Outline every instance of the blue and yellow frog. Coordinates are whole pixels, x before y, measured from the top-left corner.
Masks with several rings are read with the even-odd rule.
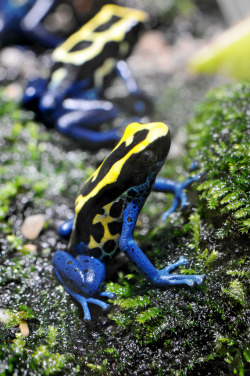
[[[106,99],[103,91],[109,86],[112,79],[117,75],[123,79],[130,94],[124,101],[124,106],[129,108],[132,116],[140,117],[147,113],[151,107],[151,101],[141,92],[124,59],[129,55],[138,37],[140,31],[147,18],[146,12],[138,10],[109,4],[102,7],[100,11],[88,22],[61,45],[56,48],[52,55],[53,66],[51,76],[47,79],[38,78],[30,81],[25,91],[23,102],[25,106],[36,111],[45,124],[55,127],[61,132],[81,142],[84,147],[97,149],[101,147],[113,146],[121,138],[121,129],[111,129],[104,131],[100,131],[100,125],[113,119],[118,115],[120,106]]]
[[[133,264],[146,278],[154,286],[199,285],[204,281],[204,275],[189,275],[171,274],[172,270],[181,265],[185,265],[189,262],[184,257],[180,257],[178,261],[161,270],[157,270],[134,241],[133,234],[138,216],[151,190],[174,193],[176,202],[181,202],[182,207],[188,203],[183,189],[197,179],[198,175],[193,178],[188,178],[183,184],[177,184],[166,179],[156,179],[157,175],[164,163],[170,147],[170,135],[168,127],[164,123],[158,122],[146,124],[134,123],[127,126],[121,140],[100,166],[86,182],[81,189],[75,203],[75,218],[64,223],[60,230],[60,235],[71,235],[68,249],[70,253],[63,251],[57,251],[52,258],[57,277],[69,294],[80,303],[84,311],[84,320],[91,320],[88,304],[93,303],[105,309],[110,306],[98,298],[103,297],[114,298],[114,293],[100,290],[105,279],[105,264],[109,263],[119,249],[124,252]],[[174,211],[177,206],[174,202],[170,211]]]
[[[60,0],[0,0],[0,45],[5,45],[11,43],[36,42],[46,47],[53,48],[64,41],[61,37],[48,31],[44,26],[42,22],[48,13],[62,1]]]

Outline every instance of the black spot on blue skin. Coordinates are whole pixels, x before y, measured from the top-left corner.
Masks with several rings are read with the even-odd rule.
[[[67,271],[68,271],[68,268],[64,269]]]
[[[78,268],[76,268],[75,267],[74,272],[77,272],[78,270]]]
[[[117,222],[115,221],[110,223],[109,222],[108,227],[109,231],[111,235],[120,234],[122,230],[122,224],[123,226],[122,222]]]
[[[119,200],[119,201],[113,203],[110,210],[109,215],[114,218],[116,218],[120,217],[121,213],[122,213],[123,205],[123,200]]]
[[[69,265],[73,263],[73,262],[74,261],[71,260],[67,261],[67,265],[68,263]]]
[[[131,223],[132,222],[132,218],[130,216],[127,218],[127,222]]]
[[[84,269],[84,273],[87,274],[89,271],[89,269]]]
[[[116,244],[114,240],[109,240],[105,242],[103,246],[103,251],[104,249],[105,253],[109,253],[113,252],[116,246]]]
[[[84,260],[84,262],[89,262],[89,260]]]

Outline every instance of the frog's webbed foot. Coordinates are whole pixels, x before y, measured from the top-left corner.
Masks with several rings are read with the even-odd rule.
[[[84,320],[91,320],[90,312],[88,307],[89,303],[96,304],[105,310],[109,308],[110,305],[96,298],[97,296],[104,297],[113,298],[115,294],[107,291],[103,292],[100,292],[100,288],[105,278],[105,266],[101,261],[93,257],[82,255],[77,256],[76,258],[64,251],[57,251],[53,257],[53,263],[55,268],[55,272],[59,280],[67,292],[82,306],[84,313]]]
[[[89,308],[89,303],[94,304],[100,306],[103,310],[107,310],[110,306],[109,304],[102,301],[98,299],[94,298],[86,298],[80,295],[74,294],[71,295],[79,302],[82,307],[84,312],[84,320],[87,321],[91,321],[91,316]]]
[[[197,181],[201,178],[202,174],[199,173],[194,176],[189,176],[185,181],[181,183],[173,181],[169,179],[163,178],[157,178],[153,187],[153,190],[158,192],[171,193],[175,196],[174,197],[171,207],[162,215],[162,221],[166,220],[170,214],[177,210],[178,207],[180,206],[183,211],[189,204],[187,197],[187,196],[184,190],[190,186],[193,182]]]
[[[187,259],[182,256],[181,256],[178,261],[174,263],[169,265],[161,270],[158,271],[158,275],[157,278],[152,282],[155,284],[160,286],[160,285],[164,286],[165,285],[187,285],[191,287],[192,287],[196,284],[200,285],[204,282],[205,278],[205,275],[188,275],[174,274],[170,274],[170,272],[181,265],[186,265],[189,263]]]

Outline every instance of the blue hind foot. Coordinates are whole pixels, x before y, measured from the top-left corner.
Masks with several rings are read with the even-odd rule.
[[[181,256],[178,261],[174,263],[169,265],[163,269],[158,271],[158,275],[156,279],[155,279],[153,283],[160,286],[170,285],[174,286],[179,285],[187,285],[191,287],[193,287],[195,284],[200,285],[205,281],[205,274],[201,275],[188,275],[174,274],[170,274],[171,271],[181,265],[186,265],[189,263],[187,259],[182,256]]]
[[[102,301],[98,299],[94,298],[86,298],[80,295],[71,293],[72,297],[75,297],[73,298],[79,302],[82,307],[84,312],[84,320],[87,321],[91,321],[91,316],[89,308],[89,303],[94,304],[100,306],[103,310],[107,310],[110,306],[109,304]],[[106,291],[107,295],[103,295],[102,293],[98,294],[101,296],[105,296],[110,298],[114,298],[115,294]]]
[[[91,320],[91,317],[88,305],[91,303],[99,306],[106,311],[110,305],[95,297],[103,297],[114,298],[115,294],[107,291],[101,292],[100,289],[105,277],[105,265],[98,259],[84,255],[77,256],[76,258],[64,251],[57,251],[53,257],[53,263],[57,277],[67,292],[82,306],[84,313],[84,320]]]

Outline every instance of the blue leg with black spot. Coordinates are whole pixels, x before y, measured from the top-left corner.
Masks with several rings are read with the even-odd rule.
[[[169,179],[157,177],[153,187],[153,191],[158,192],[168,193],[172,193],[174,196],[173,202],[171,206],[168,211],[165,212],[162,216],[162,221],[165,221],[171,213],[173,213],[178,208],[179,204],[182,210],[183,209],[185,208],[189,205],[186,194],[184,191],[184,189],[188,188],[192,183],[200,179],[201,175],[202,174],[198,174],[192,177],[190,175],[185,181],[181,183],[173,181]]]
[[[157,270],[145,255],[136,243],[133,238],[133,234],[138,216],[140,211],[140,206],[135,202],[130,202],[127,206],[124,212],[123,221],[122,233],[121,234],[119,246],[122,251],[124,251],[129,258],[139,271],[153,284],[157,286],[178,285],[187,285],[192,287],[196,284],[201,285],[205,279],[205,275],[187,275],[169,274],[172,270],[181,265],[186,265],[189,261],[183,257],[180,257],[178,261],[168,266],[161,270]]]
[[[53,263],[55,270],[55,272],[60,282],[68,293],[77,301],[81,304],[84,312],[84,319],[89,321],[91,318],[90,312],[88,306],[89,303],[95,304],[106,310],[110,305],[98,299],[94,298],[96,296],[113,298],[116,295],[108,291],[104,292],[100,292],[101,286],[105,278],[105,265],[99,260],[93,257],[82,255],[77,256],[76,258],[64,251],[57,251],[53,257]]]

